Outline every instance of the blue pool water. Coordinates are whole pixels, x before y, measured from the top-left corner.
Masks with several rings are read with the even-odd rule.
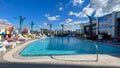
[[[81,54],[79,55],[84,54],[96,54],[96,50],[94,45],[93,42],[91,42],[80,40],[74,37],[54,37],[50,38],[46,38],[42,40],[34,41],[36,42],[31,43],[23,49],[20,53],[21,56],[41,56],[56,55],[76,55]],[[99,51],[99,54],[113,54],[111,53],[116,54],[117,52],[117,54],[119,53],[120,55],[120,48],[115,47],[107,45],[97,43]]]

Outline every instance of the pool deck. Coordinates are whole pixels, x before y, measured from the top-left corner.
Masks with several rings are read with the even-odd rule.
[[[34,67],[36,68],[40,68],[39,66],[42,66],[47,68],[67,68],[65,67],[70,68],[77,68],[82,67],[89,68],[87,67],[91,68],[95,68],[93,67],[97,68],[101,67],[105,68],[109,67],[110,68],[120,68],[120,53],[119,55],[117,54],[99,54],[98,61],[97,63],[96,60],[96,55],[91,55],[93,54],[87,55],[77,55],[61,56],[49,56],[33,57],[23,57],[18,55],[19,52],[27,45],[32,42],[36,41],[37,40],[32,40],[30,41],[29,41],[23,44],[18,46],[15,48],[10,50],[2,56],[0,56],[0,64],[2,64],[3,64],[3,67],[1,67],[1,65],[0,66],[0,68],[10,68],[9,66],[7,67],[6,64],[10,65],[11,66],[13,65],[13,67],[12,68],[14,67],[14,64],[13,64],[14,62],[17,66],[18,64],[18,67],[16,68],[20,68],[19,67],[19,65],[23,66],[21,65],[29,65],[29,68],[32,68],[31,64],[32,65],[36,65],[39,67]],[[47,64],[50,67],[46,67]],[[28,68],[27,66],[26,68]],[[4,66],[5,64],[5,67]],[[57,64],[57,67],[56,66]]]

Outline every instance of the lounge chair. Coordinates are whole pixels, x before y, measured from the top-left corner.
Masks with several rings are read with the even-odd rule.
[[[6,50],[5,45],[4,47],[1,43],[0,46],[0,52],[6,52]]]
[[[16,42],[10,42],[9,41],[8,46],[12,46],[12,48],[15,48],[16,46]]]
[[[15,48],[16,46],[16,42],[8,42],[5,40],[2,44],[5,46],[12,46],[12,48]]]
[[[17,38],[17,40],[22,41],[28,40],[20,34],[19,34]]]

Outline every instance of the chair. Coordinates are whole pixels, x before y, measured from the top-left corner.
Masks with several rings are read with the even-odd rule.
[[[5,40],[2,44],[5,46],[12,46],[12,48],[15,48],[16,46],[16,42],[8,42]]]
[[[8,42],[8,46],[12,46],[12,48],[15,48],[16,46],[16,42]]]
[[[0,52],[4,52],[5,54],[6,50],[5,46],[4,46],[0,44]]]

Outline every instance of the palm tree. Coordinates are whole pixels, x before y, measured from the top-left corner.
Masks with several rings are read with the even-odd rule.
[[[26,17],[19,16],[20,23],[19,21],[20,29],[20,33],[22,33],[22,29],[23,23],[26,18]]]

